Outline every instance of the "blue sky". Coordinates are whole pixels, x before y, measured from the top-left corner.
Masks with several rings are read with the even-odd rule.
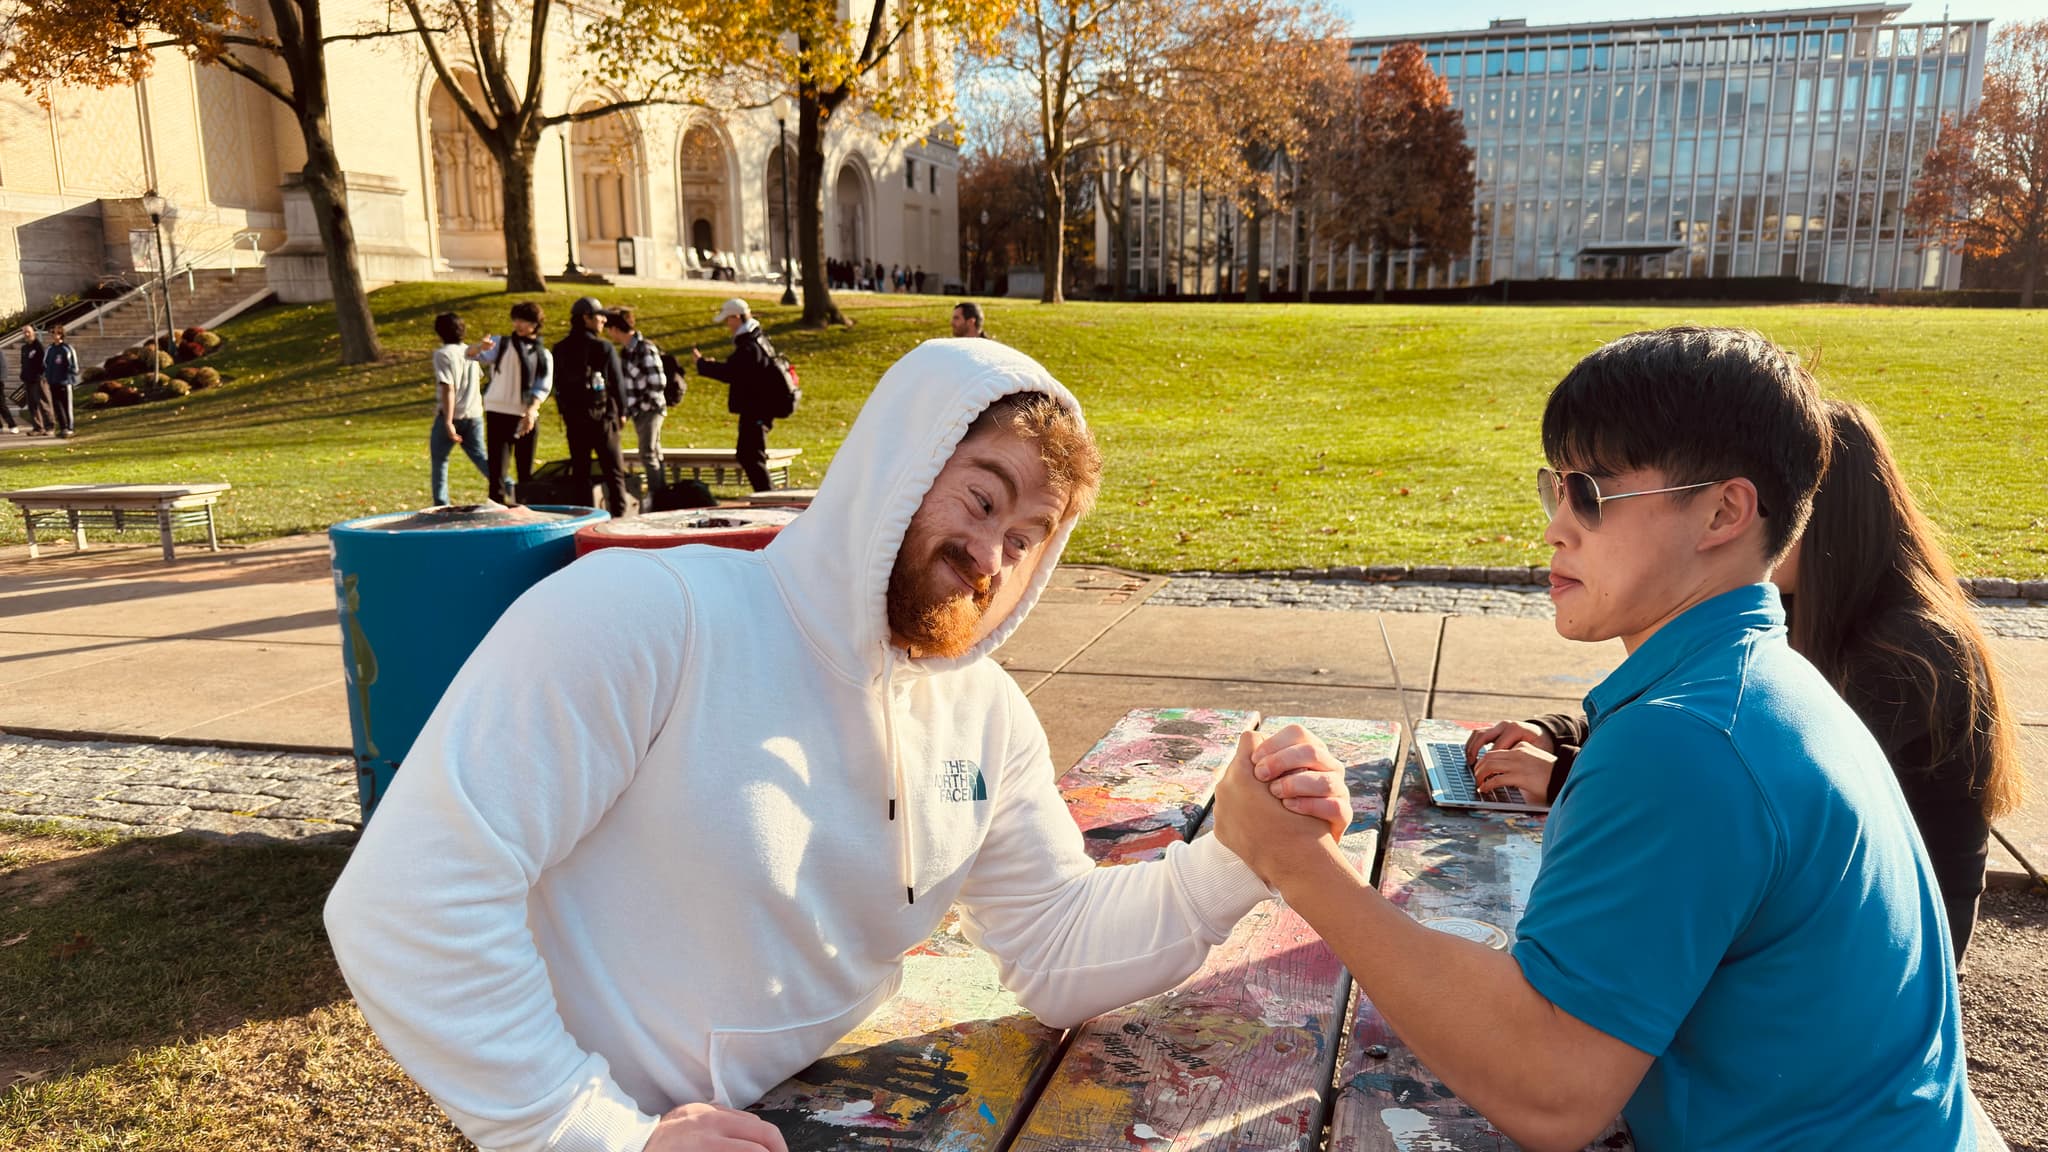
[[[1348,22],[1355,35],[1387,35],[1485,28],[1491,18],[1526,18],[1531,25],[1600,21],[1613,19],[1746,12],[1807,5],[1774,5],[1763,0],[1434,0],[1426,4],[1388,0],[1327,0],[1329,6]],[[1950,15],[1955,18],[1988,18],[1998,21],[2040,18],[2048,13],[2044,0],[1949,0]],[[1943,0],[1916,0],[1902,19],[1910,21],[1939,20],[1943,12]]]

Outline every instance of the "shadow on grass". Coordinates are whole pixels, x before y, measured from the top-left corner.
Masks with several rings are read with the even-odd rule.
[[[324,899],[348,858],[340,847],[234,847],[185,836],[110,842],[25,834],[20,826],[0,827],[0,1088],[26,1074],[78,1073],[148,1050],[230,1030],[244,1023],[302,1015],[348,997],[319,919]]]

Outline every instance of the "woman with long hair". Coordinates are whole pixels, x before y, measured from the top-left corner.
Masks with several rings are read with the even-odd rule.
[[[1861,718],[1887,754],[1923,839],[1945,906],[1958,968],[1966,952],[1984,885],[1991,823],[2019,807],[2025,790],[2012,711],[1983,633],[1933,525],[1916,504],[1874,414],[1851,401],[1828,404],[1834,447],[1805,532],[1772,575],[1785,599],[1792,647],[1816,666]],[[1583,716],[1556,715],[1499,724],[1473,735],[1469,748],[1495,745],[1474,767],[1481,789],[1515,786],[1538,803],[1559,793],[1587,727]]]

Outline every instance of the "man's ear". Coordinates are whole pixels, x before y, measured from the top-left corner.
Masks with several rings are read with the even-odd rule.
[[[1701,503],[1707,505],[1708,516],[1697,549],[1704,552],[1725,547],[1740,540],[1753,531],[1762,536],[1759,496],[1753,482],[1746,478],[1736,478],[1722,482],[1701,494]]]

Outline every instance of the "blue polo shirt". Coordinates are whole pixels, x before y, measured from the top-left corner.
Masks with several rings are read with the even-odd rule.
[[[1976,1149],[1975,1129],[1968,1118],[1959,1004],[1942,901],[1903,797],[1880,746],[1814,667],[1790,649],[1777,590],[1759,583],[1698,604],[1658,630],[1585,699],[1591,732],[1548,818],[1543,859],[1513,951],[1527,980],[1562,1011],[1656,1058],[1623,1112],[1641,1149]]]

